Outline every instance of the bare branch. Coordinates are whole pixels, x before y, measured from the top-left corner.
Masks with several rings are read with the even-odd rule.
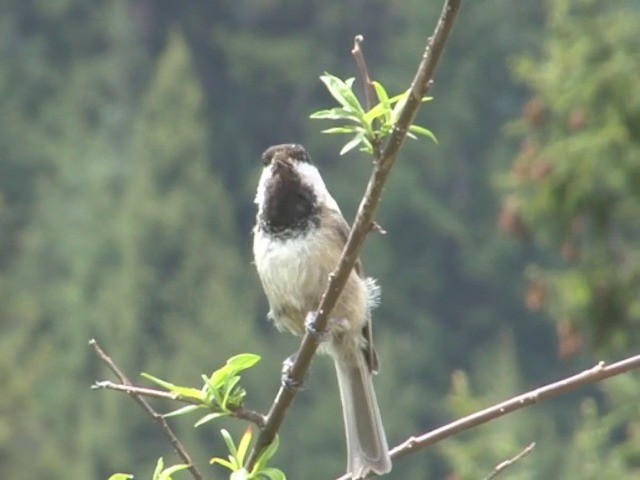
[[[96,381],[91,388],[95,390],[101,389],[105,389],[123,392],[129,395],[143,396],[153,398],[178,401],[189,404],[197,405],[200,403],[195,400],[185,399],[178,399],[175,394],[160,390],[135,386],[130,384],[119,384],[109,381]]]
[[[357,35],[354,39],[354,45],[351,53],[355,60],[362,81],[365,94],[366,110],[370,110],[375,104],[376,93],[371,79],[361,46],[361,45],[365,38],[361,35]]]
[[[161,414],[157,413],[143,397],[133,392],[127,392],[153,419],[160,427],[165,436],[166,436],[174,449],[183,462],[189,466],[188,469],[192,477],[196,480],[204,480],[203,476],[194,464],[190,456]],[[131,386],[131,382],[115,363],[104,351],[100,346],[95,339],[90,339],[89,344],[98,356],[118,378],[122,384]]]
[[[432,431],[416,437],[411,437],[392,449],[390,453],[394,461],[464,431],[491,421],[515,411],[570,392],[587,385],[640,368],[640,355],[635,355],[607,366],[604,362],[600,362],[595,366],[583,372],[525,393],[493,406],[457,420]],[[342,476],[337,480],[349,480],[349,476]]]
[[[492,471],[484,480],[490,480],[494,478],[498,475],[503,471],[527,455],[532,452],[535,447],[535,442],[532,442],[519,453],[513,457],[498,464]]]
[[[358,257],[367,234],[371,231],[376,210],[381,198],[388,174],[396,159],[409,127],[416,115],[422,99],[431,85],[434,73],[450,33],[462,0],[445,0],[443,9],[433,34],[428,40],[425,51],[411,86],[411,91],[397,123],[381,155],[377,156],[374,169],[337,267],[330,276],[330,280],[317,311],[315,321],[303,338],[293,363],[288,373],[288,381],[281,385],[267,417],[265,426],[260,432],[248,461],[248,468],[251,469],[263,449],[273,441],[297,392],[295,386],[302,383],[329,319],[329,315],[334,307],[344,287]]]
[[[416,450],[424,448],[456,434],[544,400],[556,397],[567,393],[589,384],[603,380],[640,367],[640,354],[607,366],[602,362],[588,370],[559,381],[528,392],[496,405],[463,418],[418,437],[413,437],[392,449],[392,455],[394,459],[402,457]]]
[[[354,44],[351,53],[355,60],[362,82],[365,95],[365,104],[367,112],[377,103],[376,100],[377,94],[371,78],[369,72],[364,56],[362,45],[364,38],[362,35],[356,35],[354,39]],[[379,157],[382,144],[381,138],[373,138],[371,140],[375,157]],[[381,233],[385,231],[375,222],[373,222],[371,230]],[[374,120],[373,124],[377,125],[380,121]]]
[[[109,381],[98,381],[90,388],[95,389],[105,389],[123,392],[132,395],[170,400],[192,405],[208,408],[196,399],[184,398],[167,391],[137,386],[129,384],[119,384]],[[231,412],[230,416],[254,423],[259,428],[263,428],[265,421],[265,417],[258,412],[241,407],[229,406]]]

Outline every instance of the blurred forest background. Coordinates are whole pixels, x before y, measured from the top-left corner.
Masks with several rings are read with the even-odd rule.
[[[317,77],[326,70],[343,78],[357,75],[350,53],[354,34],[365,35],[365,53],[374,77],[396,94],[407,87],[441,7],[441,0],[185,1],[151,0],[1,0],[0,14],[0,477],[99,479],[121,470],[148,479],[158,456],[178,462],[154,423],[125,395],[88,389],[94,380],[110,377],[86,343],[95,336],[133,379],[142,371],[193,386],[235,353],[254,352],[264,361],[245,376],[249,407],[266,410],[279,386],[280,362],[298,346],[290,336],[278,334],[265,319],[267,306],[250,259],[250,237],[261,152],[270,144],[295,141],[307,146],[348,219],[352,219],[368,177],[370,161],[360,154],[338,155],[342,139],[319,134],[327,125],[307,117],[332,102]],[[370,236],[363,257],[368,273],[380,279],[384,303],[375,313],[377,343],[383,364],[376,386],[391,444],[528,389],[592,366],[636,352],[640,333],[640,22],[640,3],[634,0],[478,0],[464,2],[432,91],[435,100],[425,106],[417,122],[435,131],[440,144],[409,141],[392,173],[378,218],[389,234]],[[640,376],[629,374],[493,422],[397,462],[390,479],[479,479],[534,440],[537,450],[504,475],[511,479],[640,479]],[[330,361],[318,357],[308,383],[285,422],[276,463],[293,479],[328,479],[342,473],[345,460],[337,391]],[[208,457],[225,454],[216,423],[193,429],[196,418],[179,417],[172,423],[210,477],[223,478],[223,472],[207,465]],[[221,422],[237,435],[245,425]]]

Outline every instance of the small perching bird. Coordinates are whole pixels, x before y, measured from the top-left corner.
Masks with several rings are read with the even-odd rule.
[[[306,319],[315,312],[328,283],[330,274],[336,266],[349,234],[349,227],[336,202],[327,189],[320,174],[303,147],[294,143],[269,147],[262,156],[264,167],[258,186],[255,201],[258,207],[253,246],[255,264],[270,306],[269,316],[280,330],[286,329],[298,336],[304,335]],[[379,290],[374,280],[363,276],[361,264],[358,260],[331,314],[328,329],[328,337],[319,348],[333,358],[337,374],[345,426],[348,462],[347,469],[354,479],[364,478],[369,473],[384,474],[392,469],[386,438],[371,377],[378,369],[378,360],[372,343],[371,310],[377,302]]]

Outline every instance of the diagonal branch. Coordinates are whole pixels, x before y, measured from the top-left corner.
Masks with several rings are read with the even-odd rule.
[[[542,401],[560,396],[592,383],[597,382],[640,368],[640,354],[622,360],[610,365],[600,362],[594,367],[572,376],[538,388],[457,420],[425,434],[409,438],[391,450],[391,456],[394,461],[446,439],[459,433],[496,419],[515,411],[538,403]],[[349,476],[342,476],[337,480],[349,480]]]
[[[248,469],[251,470],[259,455],[272,441],[282,425],[287,411],[297,392],[295,386],[302,383],[329,319],[329,315],[344,287],[358,257],[367,234],[371,231],[376,210],[381,198],[384,186],[391,168],[395,162],[401,146],[404,141],[409,127],[416,115],[422,100],[432,83],[432,79],[450,33],[462,0],[445,0],[443,9],[433,34],[428,40],[423,56],[410,88],[410,93],[396,125],[381,154],[376,156],[374,168],[365,193],[337,267],[330,276],[330,280],[317,310],[315,320],[303,338],[295,359],[288,373],[289,379],[281,385],[267,417],[265,426],[260,432],[248,461]]]
[[[133,392],[128,392],[131,397],[147,412],[160,427],[165,436],[166,436],[174,449],[183,462],[188,465],[188,469],[193,479],[198,480],[203,480],[204,478],[193,462],[189,454],[174,433],[163,416],[154,410],[148,402],[141,396]],[[100,346],[95,339],[90,339],[89,344],[98,356],[118,378],[122,384],[131,385],[131,382],[110,357],[104,351]]]
[[[394,459],[403,457],[415,451],[429,446],[458,433],[488,422],[512,412],[554,397],[562,395],[589,384],[593,383],[636,369],[640,368],[640,355],[636,355],[607,366],[602,362],[592,368],[567,378],[520,395],[501,403],[480,411],[420,436],[410,438],[401,444],[393,448],[391,453]]]

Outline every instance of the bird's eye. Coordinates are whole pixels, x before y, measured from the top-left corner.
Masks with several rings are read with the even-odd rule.
[[[268,166],[271,163],[273,156],[272,154],[266,154],[262,156],[262,162],[264,166]]]

